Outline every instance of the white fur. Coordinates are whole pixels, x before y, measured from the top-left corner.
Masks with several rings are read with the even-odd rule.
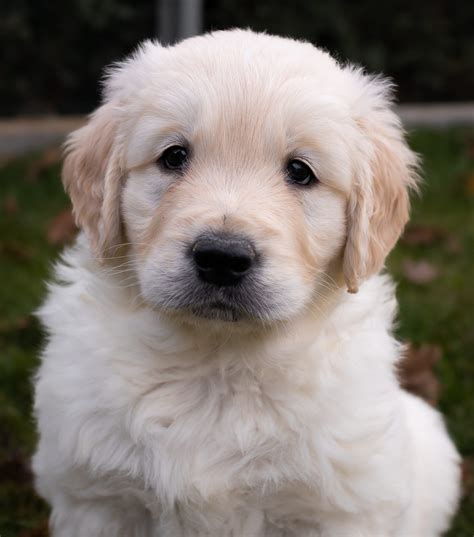
[[[134,277],[129,281],[119,265],[101,264],[85,234],[64,256],[39,315],[49,335],[36,382],[36,412],[41,439],[34,461],[38,490],[51,504],[54,537],[385,537],[437,537],[447,528],[459,497],[459,458],[436,411],[401,390],[395,372],[401,349],[391,333],[396,307],[393,286],[387,276],[369,276],[355,295],[346,293],[340,276],[347,221],[345,214],[355,175],[363,182],[373,150],[369,137],[358,131],[354,117],[370,117],[386,105],[375,85],[353,70],[341,70],[330,57],[305,44],[240,31],[186,41],[172,62],[174,75],[193,77],[194,94],[186,84],[166,77],[166,58],[175,52],[148,45],[142,55],[121,67],[109,81],[107,98],[116,102],[120,118],[113,159],[123,150],[126,181],[121,198],[123,224],[132,245],[125,254]],[[218,206],[236,216],[233,225],[251,234],[270,259],[264,285],[280,290],[268,322],[228,322],[185,318],[154,306],[163,270],[170,276],[182,263],[176,243],[199,232],[199,226],[218,219]],[[208,93],[198,86],[207,59],[216,54],[214,41],[249,43],[243,70],[252,71],[268,43],[283,71],[310,70],[317,56],[320,87],[313,101],[306,95],[316,80],[300,80],[301,94],[293,94],[290,112],[285,94],[280,102],[273,92],[268,103],[258,91],[261,106],[282,103],[288,108],[261,122],[258,138],[262,142],[249,168],[232,166],[250,177],[240,186],[224,190],[220,184],[231,173],[224,163],[238,157],[225,142],[225,126],[218,156],[212,161],[213,143],[198,126],[211,121],[210,112],[195,125]],[[180,187],[184,193],[206,177],[201,199],[179,203],[145,255],[139,248],[163,197],[172,190],[172,180],[158,176],[149,156],[169,144],[160,132],[171,118],[152,118],[154,90],[180,118],[179,135],[191,137],[190,124],[205,151],[194,177]],[[293,140],[316,139],[315,147],[302,150],[321,176],[321,189],[297,195],[302,221],[282,223],[278,173],[270,167],[271,159],[284,158],[272,136],[284,132]],[[291,256],[297,239],[307,245],[314,267],[302,267],[304,257]],[[197,46],[202,63],[190,74],[186,69],[186,58]],[[304,110],[313,110],[321,128],[304,126]],[[257,174],[266,203],[258,205]],[[268,60],[265,74],[279,71]],[[390,128],[398,128],[395,119],[388,115]],[[240,188],[250,189],[246,199]]]

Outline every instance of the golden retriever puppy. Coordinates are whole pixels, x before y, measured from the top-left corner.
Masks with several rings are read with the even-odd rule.
[[[130,58],[109,71],[103,104],[69,140],[63,178],[83,233],[59,264],[40,316],[49,334],[36,382],[36,412],[41,439],[33,462],[39,493],[52,504],[51,523],[54,537],[260,537],[428,537],[440,535],[448,526],[459,497],[459,458],[436,411],[400,389],[395,370],[402,349],[391,333],[396,306],[391,280],[378,274],[409,216],[409,190],[417,187],[417,158],[405,143],[399,120],[391,109],[389,83],[353,67],[339,65],[330,55],[306,43],[236,29],[197,37],[168,48],[148,41]]]

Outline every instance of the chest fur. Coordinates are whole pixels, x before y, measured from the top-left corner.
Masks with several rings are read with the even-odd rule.
[[[132,433],[145,448],[147,460],[154,460],[154,480],[160,489],[160,495],[170,501],[197,496],[210,499],[220,497],[225,491],[244,496],[255,490],[261,491],[279,488],[286,481],[293,483],[299,479],[314,479],[314,469],[309,466],[309,452],[313,451],[312,434],[307,424],[316,421],[317,407],[311,399],[309,385],[297,386],[290,395],[277,380],[264,384],[252,375],[239,374],[234,378],[225,380],[216,372],[197,378],[160,383],[150,390],[134,405],[133,420],[129,422]],[[301,450],[306,456],[297,455]]]

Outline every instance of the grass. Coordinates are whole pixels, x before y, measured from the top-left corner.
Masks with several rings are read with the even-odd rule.
[[[442,347],[444,355],[437,371],[443,387],[440,404],[451,433],[467,462],[466,467],[474,460],[474,325],[473,321],[474,289],[472,274],[474,267],[474,130],[458,129],[447,131],[417,131],[410,136],[411,146],[423,156],[426,179],[422,198],[414,200],[412,223],[431,230],[433,237],[421,244],[400,243],[389,258],[389,269],[399,283],[400,318],[399,337],[418,343],[434,343]],[[39,156],[32,156],[6,164],[0,171],[0,281],[4,283],[0,288],[0,533],[3,537],[41,537],[46,535],[47,507],[34,495],[28,461],[35,444],[35,433],[31,415],[32,398],[30,381],[38,362],[37,357],[43,343],[42,331],[31,313],[40,303],[45,291],[44,281],[48,276],[52,262],[58,254],[58,247],[48,242],[48,231],[54,218],[68,203],[59,182],[59,163],[38,166]],[[471,537],[474,529],[474,480],[467,471],[464,500],[449,537]],[[424,284],[416,284],[406,276],[405,263],[407,258],[427,261],[439,269],[439,276]]]

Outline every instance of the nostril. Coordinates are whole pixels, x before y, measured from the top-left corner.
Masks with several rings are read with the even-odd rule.
[[[252,263],[251,257],[247,256],[240,256],[234,258],[231,262],[229,267],[231,271],[238,274],[242,273],[246,273],[249,269]]]
[[[217,250],[213,249],[200,249],[198,245],[198,247],[194,249],[194,259],[197,266],[200,270],[207,271],[213,270],[217,267],[225,262],[225,256],[221,255],[223,254]]]

